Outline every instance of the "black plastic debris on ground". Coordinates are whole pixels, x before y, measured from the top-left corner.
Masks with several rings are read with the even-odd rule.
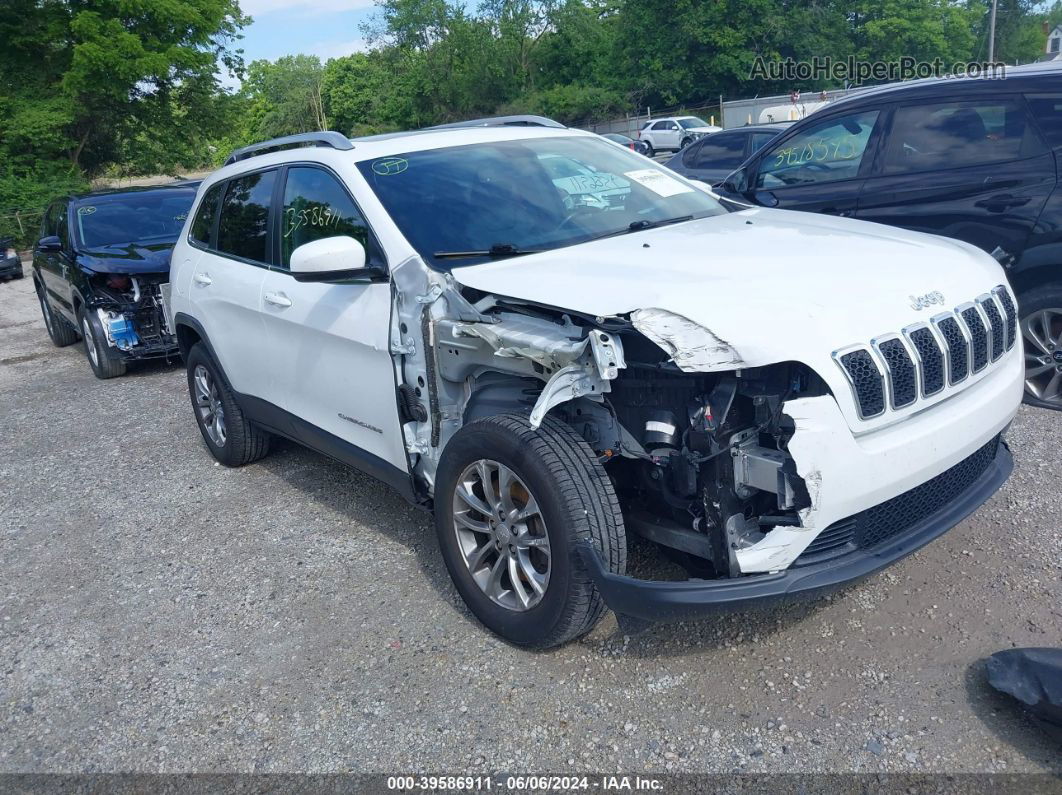
[[[988,681],[993,688],[1009,695],[1021,702],[1032,716],[1038,719],[1053,736],[1062,741],[1062,649],[1048,648],[1018,648],[998,652],[989,657],[986,664]]]

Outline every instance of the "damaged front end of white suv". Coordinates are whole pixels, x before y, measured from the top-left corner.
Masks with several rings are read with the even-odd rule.
[[[1012,295],[978,257],[980,273],[960,275],[966,252],[950,246],[955,270],[943,266],[939,280],[973,293],[929,318],[893,285],[878,289],[889,308],[867,310],[857,317],[801,305],[802,293],[791,286],[735,304],[718,291],[715,300],[669,300],[669,309],[650,304],[634,308],[637,292],[581,300],[596,281],[592,263],[551,306],[547,296],[563,279],[545,262],[495,263],[445,274],[426,270],[415,258],[392,270],[397,305],[391,346],[399,367],[405,436],[414,477],[430,495],[441,453],[455,432],[480,418],[523,411],[536,428],[548,413],[566,422],[586,441],[607,473],[621,501],[625,531],[652,541],[689,573],[686,581],[640,581],[607,567],[591,544],[578,550],[608,604],[629,628],[648,621],[693,615],[725,605],[831,587],[870,573],[926,544],[978,507],[1006,478],[1012,465],[1001,436],[1021,397],[1021,366]],[[539,277],[520,288],[511,276],[522,268]],[[694,319],[680,311],[698,306],[717,323]],[[660,285],[643,291],[659,304]],[[670,232],[663,230],[653,244],[663,247]],[[769,227],[771,218],[761,211],[757,222]]]

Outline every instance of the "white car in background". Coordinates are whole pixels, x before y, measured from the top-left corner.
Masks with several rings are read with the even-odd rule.
[[[243,466],[267,454],[272,436],[290,438],[378,477],[433,514],[441,552],[458,592],[483,624],[516,645],[557,646],[590,630],[608,605],[628,627],[839,586],[907,556],[959,522],[999,489],[1013,465],[1002,435],[1019,406],[1025,378],[1013,296],[998,262],[966,243],[847,219],[742,206],[721,201],[697,184],[608,141],[543,119],[510,117],[358,139],[326,131],[270,141],[235,152],[224,167],[205,179],[171,259],[169,315],[185,361],[194,416],[210,454],[225,466]],[[644,580],[626,575],[628,539],[647,538],[688,569],[688,580]]]
[[[649,146],[648,156],[652,157],[657,151],[678,151],[699,138],[722,130],[721,127],[711,125],[698,117],[692,116],[676,116],[646,121],[637,136]]]

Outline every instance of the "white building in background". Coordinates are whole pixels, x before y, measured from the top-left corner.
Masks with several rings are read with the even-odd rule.
[[[1041,60],[1048,61],[1062,60],[1062,25],[1058,25],[1048,36],[1045,55]]]

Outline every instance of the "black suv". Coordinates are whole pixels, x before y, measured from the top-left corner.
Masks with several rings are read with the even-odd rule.
[[[1005,266],[1019,300],[1027,366],[1026,403],[1062,410],[1062,190],[1058,186],[1062,162],[1062,64],[1047,63],[1011,69],[1003,79],[937,79],[872,88],[832,104],[793,125],[722,182],[721,195],[765,206],[846,216],[957,238],[994,254]]]
[[[179,349],[165,319],[160,285],[168,281],[170,255],[194,199],[198,183],[184,183],[166,186],[94,193],[57,199],[47,209],[33,258],[33,277],[48,333],[55,345],[66,346],[84,338],[86,355],[96,377],[109,378],[125,374],[128,361],[172,356]]]

